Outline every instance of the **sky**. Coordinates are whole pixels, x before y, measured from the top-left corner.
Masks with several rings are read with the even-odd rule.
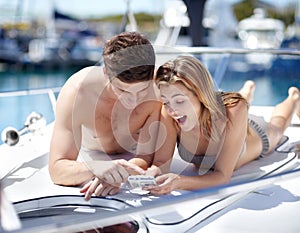
[[[143,12],[158,14],[162,13],[166,7],[167,3],[172,0],[0,0],[0,18],[12,16],[16,11],[16,7],[18,3],[24,4],[22,8],[25,15],[29,15],[31,17],[46,17],[50,15],[51,11],[50,9],[55,6],[58,10],[64,13],[70,14],[74,16],[83,17],[96,17],[113,14],[123,14],[126,10],[126,2],[129,1],[131,8],[134,13]],[[271,3],[276,6],[281,7],[292,2],[296,2],[299,0],[265,0],[263,1]],[[207,0],[210,1],[226,1],[230,3],[235,3],[240,0]]]

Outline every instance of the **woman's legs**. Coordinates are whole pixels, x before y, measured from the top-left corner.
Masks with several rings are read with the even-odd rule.
[[[269,151],[272,151],[278,144],[282,138],[283,134],[290,124],[294,113],[296,113],[300,119],[300,92],[298,88],[294,87],[290,87],[288,91],[288,97],[282,102],[275,106],[270,121],[268,125],[268,133],[270,146]],[[239,92],[249,103],[253,100],[253,98],[255,87],[255,83],[251,80],[247,80],[242,87]]]
[[[269,133],[268,131],[270,142],[270,150],[274,149],[281,139],[284,133],[284,132],[290,124],[294,113],[296,113],[300,118],[300,92],[298,88],[294,87],[290,87],[288,91],[288,97],[282,102],[275,106],[269,124]]]
[[[254,91],[256,86],[255,85],[254,81],[250,80],[247,80],[244,84],[242,88],[239,91],[239,92],[250,104],[253,99]]]

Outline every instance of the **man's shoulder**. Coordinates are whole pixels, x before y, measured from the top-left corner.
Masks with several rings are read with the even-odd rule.
[[[75,73],[68,79],[64,85],[61,90],[60,95],[65,95],[69,96],[70,99],[72,95],[74,97],[76,96],[77,100],[82,99],[90,98],[90,96],[96,93],[97,94],[102,91],[106,84],[105,78],[103,74],[102,68],[99,66],[90,66],[92,67],[87,67],[80,70]]]
[[[65,85],[73,86],[74,88],[78,90],[88,88],[95,87],[95,86],[99,88],[104,87],[105,84],[106,86],[107,81],[104,75],[103,70],[101,66],[90,66],[82,69],[73,74],[67,81]]]
[[[83,68],[75,73],[71,76],[71,79],[80,80],[93,80],[93,78],[98,78],[100,81],[103,76],[104,78],[103,67],[99,66],[89,66],[84,68]]]

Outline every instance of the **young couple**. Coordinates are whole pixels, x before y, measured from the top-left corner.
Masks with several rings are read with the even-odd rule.
[[[55,123],[50,148],[49,171],[54,183],[62,185],[83,185],[81,191],[87,200],[93,195],[103,196],[116,194],[119,190],[121,183],[126,181],[130,174],[144,174],[156,176],[157,185],[149,190],[154,194],[167,194],[176,189],[193,190],[226,183],[229,181],[234,170],[260,156],[264,156],[275,148],[289,124],[294,113],[300,114],[300,91],[295,87],[290,88],[286,99],[275,107],[269,124],[261,118],[248,114],[248,103],[252,97],[256,85],[251,81],[247,81],[239,93],[224,93],[215,91],[212,78],[207,70],[198,59],[191,56],[181,56],[160,66],[155,75],[155,54],[151,44],[143,35],[133,32],[119,34],[107,41],[103,49],[104,66],[88,67],[76,73],[66,82],[58,97]],[[184,176],[168,172],[176,144],[182,159],[210,172],[195,176]]]

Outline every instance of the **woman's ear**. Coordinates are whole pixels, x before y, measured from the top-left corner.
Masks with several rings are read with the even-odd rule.
[[[153,75],[153,79],[155,80],[157,73],[158,68],[156,67],[155,67]]]
[[[103,68],[103,72],[105,76],[108,76],[107,71],[104,65]]]

